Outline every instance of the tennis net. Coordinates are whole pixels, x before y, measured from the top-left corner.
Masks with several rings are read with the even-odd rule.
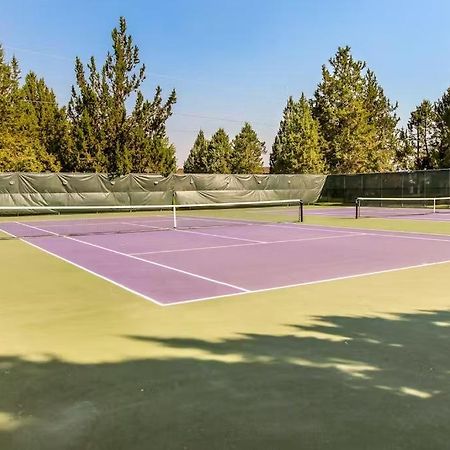
[[[0,207],[0,215],[6,216],[0,220],[0,240],[22,238],[62,236],[77,236],[102,234],[140,233],[181,229],[188,229],[230,226],[245,226],[268,223],[303,222],[303,202],[299,200],[277,200],[273,201],[170,205],[98,206],[54,206]]]
[[[360,197],[356,199],[356,205],[355,218],[366,217],[364,218],[379,217],[412,216],[428,214],[446,213],[450,214],[450,197],[422,197],[390,198]]]

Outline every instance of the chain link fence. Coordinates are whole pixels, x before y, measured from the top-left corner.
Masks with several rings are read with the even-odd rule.
[[[357,197],[398,197],[402,198],[411,197],[446,197],[450,196],[450,169],[435,170],[404,172],[377,173],[346,175],[329,175],[326,180],[319,202],[344,203],[354,203]]]

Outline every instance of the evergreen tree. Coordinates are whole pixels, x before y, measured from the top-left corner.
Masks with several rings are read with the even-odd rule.
[[[38,79],[35,73],[31,72],[26,76],[22,91],[25,101],[29,103],[29,109],[35,118],[38,128],[39,140],[46,152],[54,156],[60,163],[63,170],[68,171],[72,170],[73,166],[69,137],[69,125],[65,109],[58,106],[53,90],[49,89],[43,79]]]
[[[410,139],[415,150],[416,160],[416,169],[422,170],[435,168],[436,162],[436,114],[433,106],[430,101],[424,100],[411,114],[407,125]]]
[[[133,162],[133,171],[140,173],[156,173],[166,176],[176,171],[175,147],[170,142],[166,135],[155,136],[150,139],[142,139],[139,145],[139,151],[133,151],[132,154],[133,159],[137,157]]]
[[[385,95],[383,89],[379,84],[375,75],[371,70],[367,70],[365,78],[365,104],[369,114],[368,116],[369,124],[373,127],[375,136],[371,153],[368,154],[367,167],[367,171],[374,172],[380,172],[392,169],[396,154],[400,145],[399,134],[397,127],[399,120],[396,113],[398,106],[397,104],[393,105]]]
[[[184,164],[184,173],[207,173],[206,157],[208,149],[208,142],[206,139],[202,130],[200,130],[193,145],[187,158]]]
[[[38,125],[29,104],[24,98],[19,85],[20,72],[17,60],[13,58],[10,63],[6,62],[3,50],[0,45],[0,171],[20,171],[41,172],[47,170],[55,171],[60,168],[54,157],[46,152],[39,141],[39,132]]]
[[[176,101],[176,95],[174,90],[165,103],[162,99],[161,88],[157,87],[155,95],[152,101],[145,100],[140,90],[141,85],[145,78],[145,66],[140,64],[138,47],[134,45],[131,36],[127,35],[126,21],[122,16],[118,27],[112,30],[113,52],[108,54],[102,69],[98,71],[93,57],[87,66],[88,74],[86,78],[84,66],[77,57],[75,68],[78,89],[72,88],[72,95],[69,105],[69,116],[73,124],[72,137],[77,158],[77,170],[105,171],[114,174],[123,174],[133,171],[150,172],[156,170],[166,174],[175,168],[175,149],[168,141],[164,124],[172,112],[172,108]],[[131,114],[127,114],[127,104],[133,96],[137,97]]]
[[[286,166],[290,168],[291,164],[287,161],[289,159],[286,154],[288,150],[284,144],[286,140],[286,137],[289,133],[290,124],[294,115],[295,103],[291,95],[288,99],[286,106],[283,112],[283,117],[280,123],[279,129],[273,145],[269,160],[270,170],[271,173],[283,173],[287,170]]]
[[[413,146],[412,141],[407,128],[402,128],[399,132],[398,144],[396,145],[395,150],[394,169],[398,171],[414,170],[416,166],[415,150]]]
[[[435,103],[436,125],[437,153],[437,166],[440,168],[450,168],[450,86],[440,99]]]
[[[231,173],[249,174],[254,173],[263,173],[263,161],[262,156],[266,151],[264,142],[259,141],[257,134],[248,122],[246,122],[240,132],[234,139],[232,143],[232,149],[230,157],[230,169]]]
[[[326,162],[331,172],[355,173],[389,169],[393,161],[393,153],[390,143],[396,140],[395,126],[397,119],[394,113],[396,107],[391,105],[378,84],[373,73],[366,70],[366,62],[355,60],[351,54],[350,47],[339,47],[336,55],[329,60],[331,70],[324,65],[322,69],[322,80],[315,92],[314,105],[314,115],[319,122],[321,135],[324,139],[324,147]]]
[[[320,143],[319,129],[317,120],[313,117],[310,105],[303,92],[300,99],[297,103],[290,97],[285,108],[279,130],[272,148],[272,152],[270,158],[270,163],[271,173],[323,173],[325,170],[324,160],[321,152]]]
[[[230,161],[232,150],[232,146],[229,137],[223,128],[219,128],[209,141],[207,151],[205,157],[206,173],[214,173],[223,174],[230,173]]]
[[[105,150],[108,144],[108,127],[109,109],[114,109],[109,101],[110,93],[104,68],[101,75],[97,73],[95,59],[91,58],[88,68],[90,72],[89,79],[86,79],[84,67],[80,59],[76,57],[75,70],[78,92],[72,85],[72,93],[68,109],[68,114],[72,124],[72,138],[74,153],[74,170],[81,172],[108,172],[108,160]]]
[[[166,133],[166,128],[165,123],[172,113],[172,107],[176,100],[175,92],[173,91],[166,102],[163,102],[161,88],[158,86],[155,93],[154,99],[150,101],[145,100],[141,92],[138,92],[135,107],[129,121],[131,141],[130,145],[132,168],[134,172],[149,173],[160,173],[166,176],[176,170],[175,146],[170,143]]]

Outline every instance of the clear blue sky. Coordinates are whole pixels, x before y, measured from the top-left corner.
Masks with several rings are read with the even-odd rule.
[[[177,147],[178,165],[182,164],[200,127],[209,135],[222,126],[233,137],[245,121],[249,121],[270,149],[288,95],[299,96],[303,90],[310,97],[321,77],[321,67],[335,52],[338,46],[350,45],[356,58],[365,60],[375,73],[390,99],[399,103],[399,113],[404,123],[410,112],[424,97],[434,101],[450,86],[450,0],[409,1],[399,0],[221,0],[124,0],[120,1],[110,0],[3,0],[1,4],[0,39],[9,57],[16,54],[24,74],[31,69],[44,78],[55,91],[60,102],[68,102],[70,86],[74,83],[73,62],[77,55],[85,62],[93,54],[101,63],[110,46],[110,33],[121,15],[126,16],[129,30],[140,49],[141,60],[147,65],[147,79],[142,90],[150,98],[157,83],[168,93],[174,87],[179,95],[174,115],[168,122],[169,136]]]

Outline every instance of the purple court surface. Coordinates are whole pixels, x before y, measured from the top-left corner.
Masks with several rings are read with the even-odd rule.
[[[428,265],[450,262],[450,236],[337,228],[296,224],[244,223],[226,223],[208,228],[146,231],[155,227],[155,219],[138,218],[127,220],[127,226],[133,228],[132,232],[114,232],[115,227],[120,231],[122,222],[118,219],[60,220],[55,221],[5,222],[0,224],[0,230],[20,238],[25,242],[106,280],[161,305],[182,303],[321,282]],[[89,233],[89,227],[110,230],[104,233]],[[80,228],[87,229],[87,233],[78,233]]]

